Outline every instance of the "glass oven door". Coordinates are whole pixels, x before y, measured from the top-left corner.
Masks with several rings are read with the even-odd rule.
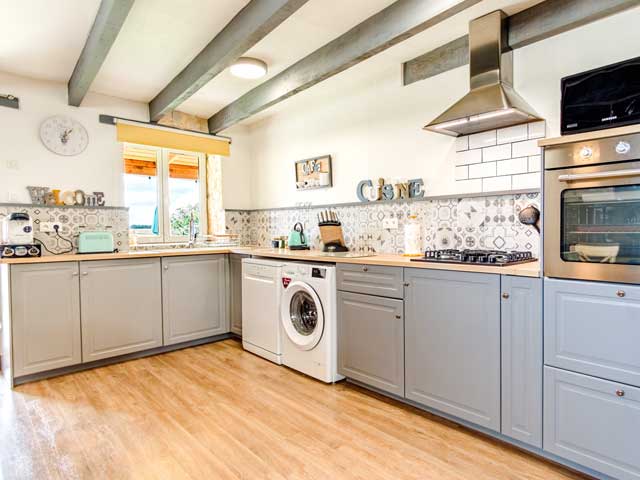
[[[544,259],[546,276],[555,277],[633,283],[640,283],[640,162],[626,162],[624,163],[545,171],[545,202]]]

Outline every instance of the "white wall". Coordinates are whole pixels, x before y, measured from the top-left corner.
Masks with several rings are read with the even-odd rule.
[[[230,136],[232,140],[230,157],[223,157],[222,164],[222,175],[223,207],[226,209],[251,209],[253,204],[251,182],[251,142],[248,127],[237,125],[224,132],[224,134]]]
[[[67,105],[67,92],[65,84],[30,79],[0,73],[0,92],[20,97],[20,109],[0,108],[0,202],[31,202],[25,187],[29,185],[57,187],[64,189],[78,188],[88,191],[104,191],[108,205],[122,205],[122,181],[121,146],[116,140],[116,128],[98,122],[98,114],[108,114],[140,120],[149,120],[146,104],[89,93],[80,109]],[[87,149],[79,155],[71,157],[59,156],[46,149],[39,139],[39,127],[43,120],[55,114],[69,115],[82,123],[88,131],[89,141]],[[17,169],[7,167],[12,162],[17,162]]]
[[[420,128],[468,90],[468,67],[462,67],[406,87],[400,86],[400,65],[386,65],[373,69],[365,62],[284,102],[276,114],[250,126],[252,182],[252,207],[259,208],[290,206],[300,202],[327,203],[356,201],[355,189],[359,180],[371,178],[403,179],[421,177],[425,179],[427,193],[433,195],[457,193],[454,178],[454,147],[452,138],[424,131]],[[515,87],[547,121],[549,136],[559,136],[560,79],[564,76],[640,55],[640,9],[637,8],[518,50],[515,54]],[[333,158],[334,188],[297,192],[294,183],[294,160],[330,153]]]
[[[108,206],[123,206],[123,192],[121,144],[116,141],[115,127],[99,123],[98,114],[108,114],[137,120],[148,121],[147,104],[89,93],[80,108],[68,106],[66,84],[37,80],[0,73],[0,93],[15,95],[20,98],[20,110],[0,107],[0,203],[9,202],[27,203],[31,201],[25,186],[47,186],[65,189],[79,188],[88,191],[104,191]],[[232,147],[232,156],[223,160],[223,201],[226,208],[249,208],[251,200],[248,178],[250,173],[247,128],[239,126],[229,130],[229,134],[234,136]],[[70,157],[59,156],[46,149],[39,139],[39,127],[43,120],[55,114],[68,115],[80,121],[88,131],[90,141],[87,148],[81,155]]]

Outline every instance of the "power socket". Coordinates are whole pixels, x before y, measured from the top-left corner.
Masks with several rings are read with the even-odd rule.
[[[45,233],[53,233],[56,231],[56,227],[59,228],[60,226],[58,223],[54,222],[40,222],[39,226],[40,230],[40,232]]]
[[[391,217],[389,218],[384,218],[382,222],[382,226],[384,229],[388,229],[390,230],[394,229],[398,229],[398,219],[395,217]]]

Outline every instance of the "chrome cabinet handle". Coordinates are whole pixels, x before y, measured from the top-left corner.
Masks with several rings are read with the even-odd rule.
[[[623,170],[601,172],[578,174],[567,174],[558,176],[558,181],[563,182],[571,182],[583,180],[592,180],[604,178],[611,178],[631,176],[636,176],[640,175],[640,169],[627,169]]]
[[[165,271],[169,269],[169,267],[170,266],[166,265],[163,267]]]
[[[509,293],[505,292],[502,293],[502,298],[505,299],[509,299],[510,297]]]
[[[362,268],[363,272],[367,272],[368,271],[368,267],[365,266]]]
[[[620,389],[616,391],[616,395],[619,397],[623,397],[625,395],[625,391],[621,389]]]
[[[83,277],[84,276],[88,276],[88,272],[84,271],[86,272],[82,272]]]
[[[395,315],[396,320],[397,319],[401,319],[403,317],[400,315]]]
[[[402,285],[405,287],[409,287],[410,285],[411,284],[407,282]]]
[[[75,277],[79,276],[79,273],[77,272],[72,272],[72,276]]]
[[[626,296],[626,292],[622,290],[618,290],[616,293],[617,296],[621,298]]]

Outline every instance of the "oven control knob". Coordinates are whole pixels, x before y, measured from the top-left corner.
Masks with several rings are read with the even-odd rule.
[[[629,143],[624,141],[619,141],[621,142],[618,142],[615,148],[616,152],[619,154],[626,154],[630,151],[631,147]]]
[[[586,159],[587,159],[591,158],[593,154],[593,150],[589,147],[586,146],[581,148],[579,153],[581,158]]]

